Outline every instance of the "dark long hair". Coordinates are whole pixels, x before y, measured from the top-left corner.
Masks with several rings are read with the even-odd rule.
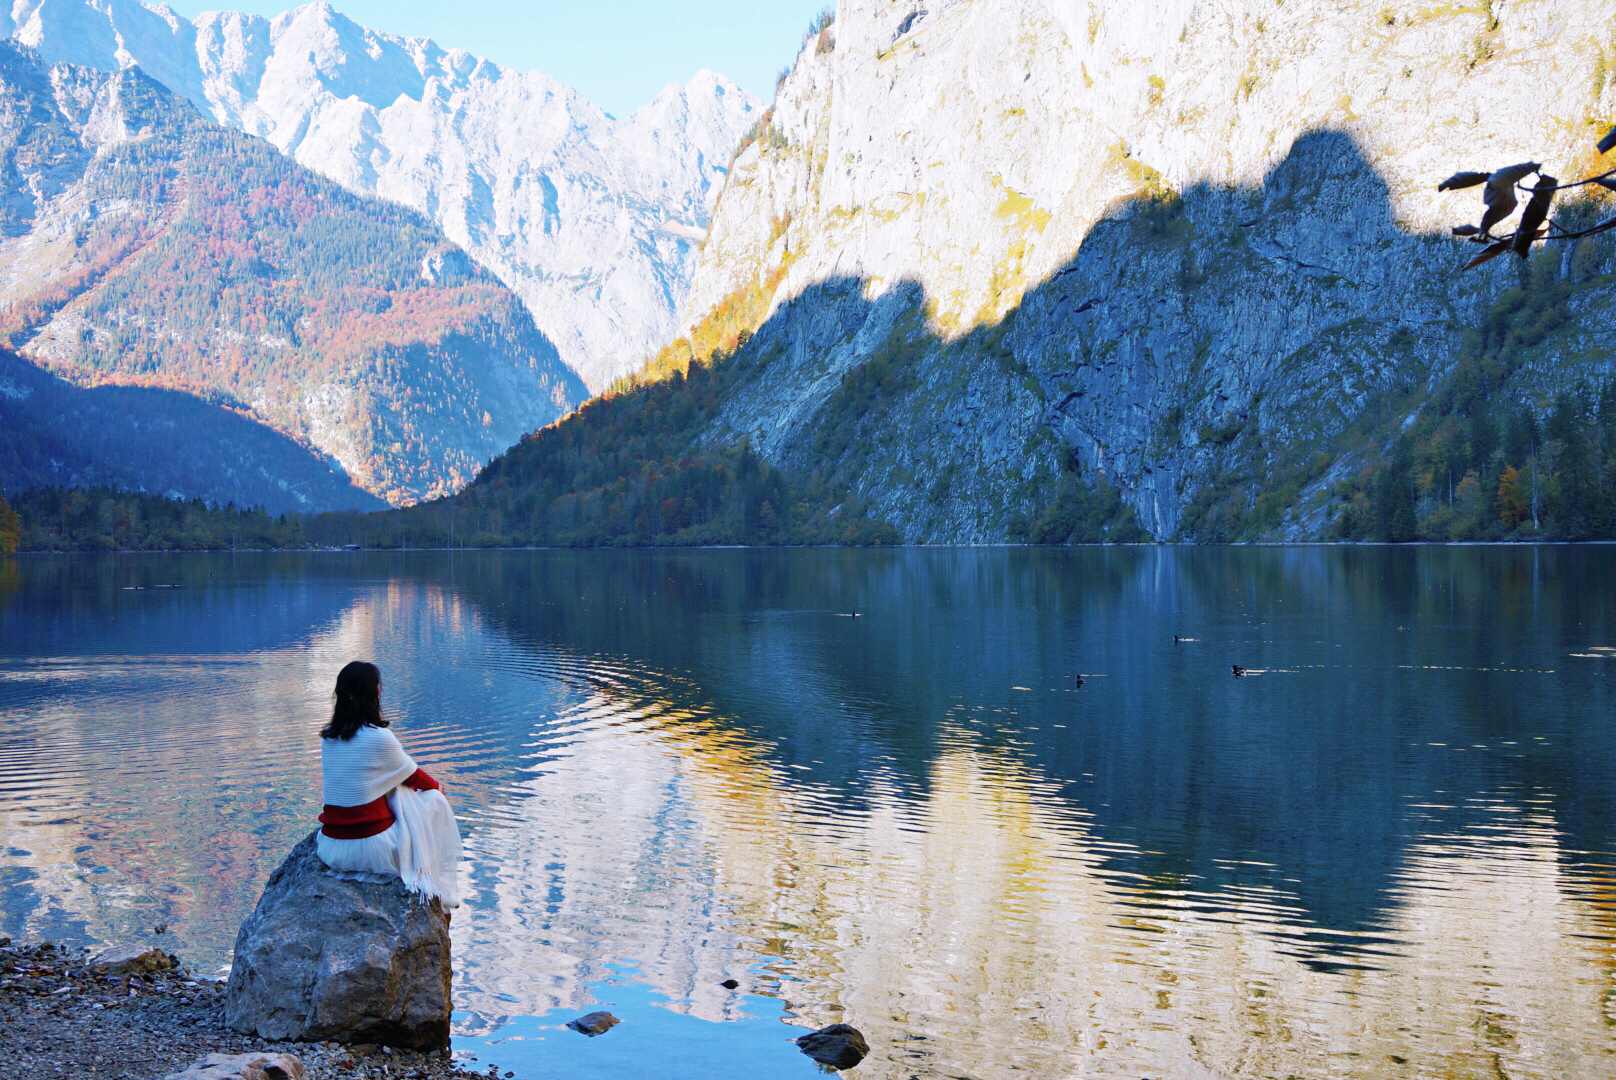
[[[335,691],[335,701],[331,722],[319,732],[322,738],[346,741],[350,739],[364,726],[387,727],[389,722],[382,717],[379,703],[380,671],[375,665],[361,661],[349,662],[338,674]]]

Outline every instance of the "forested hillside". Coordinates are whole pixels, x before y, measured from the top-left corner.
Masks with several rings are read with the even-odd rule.
[[[47,373],[10,351],[0,350],[0,494],[47,487],[109,486],[136,492],[185,495],[217,505],[262,506],[275,513],[329,509],[377,510],[386,507],[382,500],[354,486],[338,465],[312,449],[236,411],[175,390],[154,387],[111,385],[81,388]]]
[[[142,386],[182,392],[256,420],[338,463],[360,488],[393,503],[406,503],[456,490],[520,436],[564,414],[586,395],[514,295],[469,261],[430,221],[402,207],[357,196],[295,164],[263,141],[220,127],[135,69],[112,75],[61,65],[47,68],[24,50],[0,44],[0,233],[0,333],[28,359],[80,386]]]
[[[14,497],[14,508],[0,498],[0,554],[19,549],[26,552],[69,552],[255,550],[305,547],[306,543],[298,518],[287,515],[272,516],[260,507],[238,507],[233,504],[211,505],[201,499],[177,499],[101,486],[86,486],[70,488],[40,487]]]

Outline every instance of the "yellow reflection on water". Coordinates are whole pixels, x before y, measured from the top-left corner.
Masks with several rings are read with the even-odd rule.
[[[668,1007],[718,1022],[738,1017],[737,996],[717,985],[728,976],[780,995],[800,1024],[855,1023],[876,1050],[855,1075],[880,1080],[926,1077],[1608,1077],[1616,1074],[1616,894],[1608,881],[1572,880],[1554,821],[1540,808],[1500,800],[1478,809],[1475,828],[1429,834],[1405,851],[1383,926],[1351,934],[1309,925],[1303,905],[1270,873],[1218,888],[1127,872],[1132,852],[1010,750],[988,744],[979,725],[939,717],[940,745],[920,784],[875,760],[861,763],[854,793],[814,783],[668,673],[503,640],[451,590],[393,582],[365,591],[296,647],[229,657],[37,658],[0,675],[92,690],[31,706],[24,735],[0,746],[0,837],[42,911],[36,933],[76,918],[99,940],[126,940],[161,901],[184,952],[225,948],[285,847],[310,829],[319,800],[316,734],[336,669],[357,656],[383,659],[385,692],[407,746],[447,783],[466,828],[465,909],[455,920],[456,1002],[475,1031],[508,1017],[583,1005],[611,964],[624,964],[673,1000]],[[429,716],[427,704],[442,697],[490,715]],[[811,680],[780,682],[780,695],[813,693]],[[157,669],[161,686],[124,691]]]
[[[484,1019],[585,1004],[602,959],[626,961],[681,1008],[715,1020],[730,1014],[718,982],[729,974],[774,986],[803,1024],[855,1023],[877,1049],[858,1075],[896,1080],[910,1076],[1439,1077],[1606,1077],[1613,1073],[1613,970],[1608,901],[1589,902],[1564,880],[1551,821],[1499,805],[1485,837],[1431,837],[1408,852],[1388,922],[1340,962],[1312,946],[1296,900],[1265,884],[1211,895],[1106,870],[1107,840],[1013,755],[976,744],[970,730],[952,730],[920,793],[877,771],[854,808],[807,784],[721,721],[654,698],[599,693],[568,718],[542,771],[525,782],[504,828],[480,833],[471,859],[498,877],[468,922],[460,1005]]]

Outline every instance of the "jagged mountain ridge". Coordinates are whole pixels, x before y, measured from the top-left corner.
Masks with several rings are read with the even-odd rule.
[[[0,32],[38,50],[42,58],[112,71],[135,64],[221,123],[263,137],[298,161],[360,194],[380,196],[420,210],[521,296],[564,360],[596,391],[632,369],[674,334],[674,312],[685,296],[694,259],[693,240],[661,229],[666,221],[702,228],[734,147],[760,110],[757,102],[723,77],[704,70],[625,118],[613,118],[570,89],[542,74],[510,71],[459,50],[362,28],[323,2],[296,8],[272,19],[236,12],[208,12],[189,23],[165,6],[122,0],[19,0],[0,20]]]
[[[1612,298],[1616,248],[1605,237],[1460,275],[1464,253],[1445,227],[1479,217],[1479,199],[1435,193],[1435,182],[1453,171],[1541,159],[1558,176],[1585,175],[1598,157],[1591,144],[1615,119],[1616,5],[1604,0],[1405,12],[1376,4],[1166,2],[1142,14],[1134,4],[1000,0],[966,4],[843,0],[833,30],[804,50],[773,106],[772,132],[739,155],[721,197],[682,322],[693,328],[753,303],[757,333],[736,356],[746,366],[699,445],[725,445],[743,437],[770,462],[799,474],[843,472],[861,498],[912,542],[1022,539],[1074,472],[1114,482],[1157,538],[1321,537],[1335,517],[1334,486],[1386,450],[1404,418],[1412,424],[1512,283],[1554,294],[1561,322],[1513,351],[1499,398],[1545,403],[1556,390],[1616,372],[1592,326]],[[877,359],[902,371],[838,447],[824,441],[850,379]],[[1258,505],[1281,487],[1281,507]],[[1353,433],[1373,420],[1382,435]]]
[[[261,140],[217,125],[136,68],[112,74],[63,64],[49,66],[6,42],[0,48],[0,329],[30,360],[82,386],[129,384],[181,391],[259,422],[304,445],[328,469],[335,463],[365,491],[397,504],[455,491],[510,442],[571,410],[587,394],[513,294],[471,262],[426,219],[398,205],[361,198],[289,160]],[[303,509],[356,505],[327,491]]]

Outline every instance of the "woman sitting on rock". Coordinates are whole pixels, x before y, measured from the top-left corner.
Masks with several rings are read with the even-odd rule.
[[[461,856],[461,843],[453,813],[437,781],[416,766],[382,717],[380,706],[380,672],[374,664],[357,661],[346,664],[337,678],[333,716],[321,733],[324,812],[316,849],[321,860],[333,870],[401,877],[406,887],[424,898],[438,897],[446,909],[458,906],[457,865]]]

